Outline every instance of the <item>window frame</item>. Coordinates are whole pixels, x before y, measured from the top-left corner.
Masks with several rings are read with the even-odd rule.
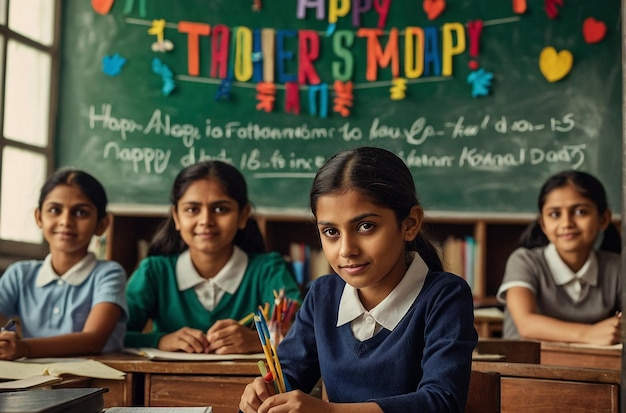
[[[60,68],[60,46],[61,34],[62,0],[44,0],[48,1],[54,1],[54,14],[52,44],[48,46],[14,31],[9,28],[9,9],[11,2],[21,0],[5,0],[0,6],[4,8],[0,13],[4,13],[5,21],[0,23],[0,175],[2,171],[2,153],[5,147],[11,147],[43,155],[46,160],[46,175],[49,176],[54,170],[55,164],[54,147],[58,101],[58,87]],[[4,116],[8,43],[10,41],[15,41],[23,45],[37,50],[50,56],[51,64],[47,133],[48,137],[47,145],[40,147],[7,139],[4,133]],[[39,259],[44,257],[48,252],[48,246],[44,239],[38,244],[9,240],[0,238],[0,273],[12,262],[19,260],[32,258]],[[0,179],[0,198],[2,195],[2,184]]]

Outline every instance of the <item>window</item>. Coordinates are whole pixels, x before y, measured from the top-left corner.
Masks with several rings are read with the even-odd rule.
[[[56,103],[56,84],[58,76],[59,54],[59,25],[61,0],[0,0],[0,273],[8,262],[18,259],[43,257],[47,251],[43,238],[34,221],[34,210],[37,205],[39,189],[54,167],[53,152],[54,115]]]

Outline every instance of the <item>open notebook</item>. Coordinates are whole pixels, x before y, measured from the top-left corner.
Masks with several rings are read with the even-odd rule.
[[[35,375],[30,377],[22,379],[12,380],[4,382],[0,382],[0,392],[11,391],[25,390],[35,388],[47,387],[62,381],[60,377],[48,375]]]
[[[173,352],[160,350],[153,348],[145,348],[125,348],[123,352],[142,356],[152,360],[191,361],[221,361],[244,360],[261,360],[265,359],[265,355],[262,353],[246,354],[233,354],[223,355],[199,353]]]
[[[64,374],[86,377],[105,379],[114,379],[121,380],[126,376],[124,372],[117,370],[97,361],[89,359],[56,359],[52,362],[48,359],[41,359],[45,362],[40,362],[36,359],[26,359],[18,361],[8,361],[0,360],[0,379],[8,379],[15,380],[44,375],[53,376],[60,376]]]
[[[104,413],[212,413],[212,407],[113,407],[105,410]]]

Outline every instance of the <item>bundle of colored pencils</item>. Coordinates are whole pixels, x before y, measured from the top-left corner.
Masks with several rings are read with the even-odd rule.
[[[299,302],[285,296],[283,288],[279,291],[274,291],[274,305],[270,320],[269,321],[270,330],[274,335],[274,342],[277,346],[291,326],[295,318],[295,315],[299,307]]]
[[[273,383],[277,393],[283,393],[291,390],[288,382],[284,377],[278,356],[276,350],[276,346],[271,338],[266,318],[260,309],[254,317],[256,327],[266,359],[267,365],[261,359],[258,363],[259,369],[266,383]]]

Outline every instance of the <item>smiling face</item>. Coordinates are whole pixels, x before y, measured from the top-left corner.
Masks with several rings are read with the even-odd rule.
[[[77,186],[63,184],[57,186],[48,193],[41,205],[41,209],[36,209],[35,214],[36,224],[42,229],[43,235],[49,245],[53,258],[61,254],[77,263],[87,252],[89,244],[93,235],[101,235],[104,231],[108,222],[106,217],[98,221],[97,209],[93,203]]]
[[[374,205],[353,189],[336,194],[319,196],[316,206],[317,225],[324,253],[331,266],[340,277],[354,288],[359,289],[360,298],[366,309],[372,308],[385,298],[401,280],[408,268],[405,252],[405,242],[414,239],[418,232],[421,221],[417,206],[403,223],[399,223],[393,210]]]
[[[246,206],[242,211],[235,200],[226,194],[218,180],[207,178],[209,179],[201,179],[191,183],[172,211],[176,227],[185,243],[188,247],[193,260],[198,254],[226,258],[230,257],[233,247],[233,241],[238,230],[244,228],[250,213],[250,207]]]
[[[547,194],[541,213],[540,225],[549,241],[555,245],[560,256],[572,270],[577,271],[582,267],[592,249],[598,233],[606,228],[610,221],[611,214],[608,210],[601,215],[593,201],[581,195],[579,191],[572,185],[567,185],[555,189]]]

